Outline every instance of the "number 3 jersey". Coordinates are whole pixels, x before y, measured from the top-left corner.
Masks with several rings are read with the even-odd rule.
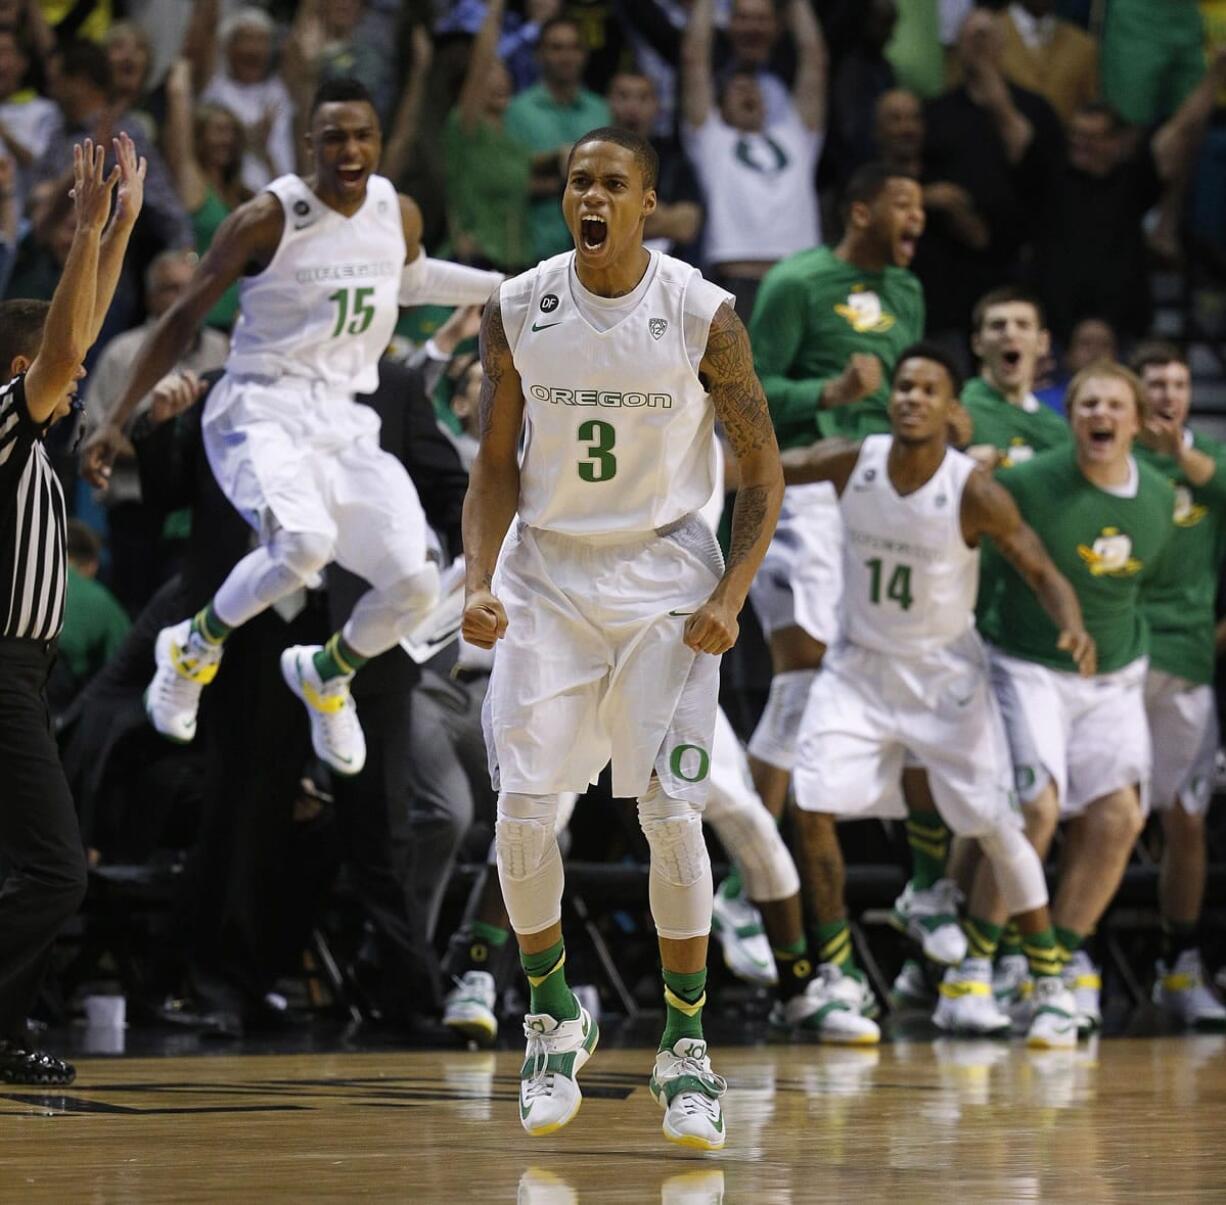
[[[345,396],[373,392],[378,386],[378,360],[388,346],[398,314],[398,291],[406,250],[399,199],[391,181],[379,176],[369,177],[364,205],[348,219],[322,202],[299,176],[286,174],[267,186],[282,204],[285,222],[281,242],[265,270],[240,282],[240,311],[226,368],[229,374],[303,378],[324,383],[331,392]]]
[[[924,655],[952,644],[973,627],[979,565],[979,550],[967,546],[961,525],[961,493],[976,465],[969,457],[951,448],[930,480],[909,495],[898,494],[889,477],[887,464],[893,436],[873,435],[863,439],[858,459],[840,498],[845,531],[843,608],[844,640],[874,651],[908,657]]]
[[[573,534],[640,532],[661,528],[703,508],[714,490],[714,414],[710,398],[698,375],[712,318],[730,295],[705,280],[695,268],[654,251],[642,280],[630,294],[612,299],[591,294],[578,280],[572,252],[551,258],[501,286],[500,301],[504,328],[522,386],[524,417],[519,516],[532,527]]]

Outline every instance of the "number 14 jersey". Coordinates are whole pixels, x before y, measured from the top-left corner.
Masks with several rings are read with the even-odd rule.
[[[529,526],[570,534],[633,533],[658,529],[704,507],[714,490],[714,408],[698,374],[712,317],[730,295],[705,280],[691,265],[654,252],[639,285],[625,297],[603,298],[586,291],[576,276],[573,251],[552,258],[501,286],[500,301],[505,333],[522,386],[524,413],[519,515]]]
[[[863,648],[904,657],[920,656],[948,646],[972,629],[978,582],[979,550],[966,545],[961,523],[961,503],[964,486],[976,466],[969,457],[950,447],[933,477],[919,489],[905,496],[897,493],[888,475],[888,458],[893,436],[873,434],[862,441],[859,457],[842,493],[841,508],[845,527],[843,612],[845,641]]]

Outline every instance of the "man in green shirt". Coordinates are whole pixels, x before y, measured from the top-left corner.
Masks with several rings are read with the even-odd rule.
[[[100,561],[100,543],[96,534],[82,522],[76,519],[68,521],[66,544],[68,564],[64,626],[59,639],[59,653],[72,677],[74,689],[79,690],[115,653],[130,628],[130,619],[111,592],[95,580]]]
[[[1159,471],[1176,488],[1175,529],[1157,577],[1142,596],[1142,611],[1148,625],[1150,662],[1145,695],[1154,755],[1151,791],[1153,806],[1160,812],[1165,839],[1159,893],[1163,924],[1163,955],[1157,966],[1153,1000],[1176,1021],[1189,1026],[1211,1027],[1226,1024],[1226,1010],[1204,982],[1198,929],[1206,879],[1205,819],[1211,798],[1219,731],[1213,686],[1215,651],[1215,601],[1226,545],[1226,446],[1184,428],[1191,401],[1191,377],[1185,357],[1173,345],[1154,342],[1141,345],[1131,360],[1145,387],[1151,414],[1138,459]]]
[[[559,166],[557,174],[535,174],[532,181],[531,225],[534,257],[538,260],[569,251],[574,244],[565,224],[560,203],[565,157],[574,141],[591,130],[612,124],[607,102],[581,85],[588,56],[579,25],[569,17],[557,16],[542,25],[538,46],[541,81],[517,95],[506,108],[505,131],[508,137],[534,153],[557,150]]]
[[[1070,383],[1068,409],[1074,444],[1050,450],[997,475],[1076,593],[1098,652],[1098,674],[1081,679],[1069,655],[1056,649],[1056,629],[1010,566],[1001,566],[1002,585],[993,605],[979,620],[982,633],[993,645],[993,681],[1006,725],[1028,836],[1043,856],[1061,819],[1068,822],[1061,877],[1051,912],[1077,1001],[1079,1030],[1086,1033],[1100,1022],[1098,979],[1082,946],[1114,896],[1143,822],[1152,755],[1143,697],[1149,639],[1139,602],[1142,584],[1153,578],[1174,530],[1175,491],[1162,475],[1133,455],[1133,441],[1141,430],[1145,409],[1144,389],[1132,373],[1117,364],[1099,364],[1084,370]]]

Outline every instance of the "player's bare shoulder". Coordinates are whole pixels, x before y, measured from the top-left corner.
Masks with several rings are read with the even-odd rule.
[[[705,350],[700,366],[700,376],[710,395],[719,421],[723,424],[730,445],[738,458],[775,446],[775,437],[765,394],[754,370],[752,351],[747,332],[730,302],[725,302],[717,310],[711,321]]]
[[[237,207],[220,225],[206,258],[213,256],[215,252],[221,257],[236,264],[240,272],[249,272],[251,267],[264,268],[270,262],[280,243],[285,229],[285,214],[281,202],[272,192],[264,191]]]
[[[423,220],[420,208],[413,199],[402,193],[397,194],[399,203],[406,247],[406,263],[411,263],[417,256],[421,249],[421,239],[423,228]]]

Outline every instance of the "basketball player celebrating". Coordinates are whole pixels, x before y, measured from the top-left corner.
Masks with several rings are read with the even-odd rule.
[[[323,83],[314,99],[308,143],[316,166],[312,177],[282,176],[224,222],[184,296],[158,321],[137,357],[129,385],[108,425],[91,438],[83,453],[85,476],[104,486],[131,411],[176,362],[210,308],[232,282],[239,282],[241,309],[224,378],[211,393],[203,422],[205,447],[216,479],[228,498],[259,534],[261,544],[238,564],[201,613],[161,632],[156,643],[157,670],[145,702],[153,726],[168,738],[186,743],[194,737],[200,691],[215,677],[228,633],[316,576],[333,558],[371,583],[346,624],[323,647],[290,647],[281,658],[285,681],[307,706],[316,754],[340,775],[358,774],[365,762],[365,743],[349,690],[351,676],[369,659],[392,647],[436,596],[438,575],[426,558],[425,523],[417,495],[400,461],[379,449],[377,417],[352,397],[377,386],[377,361],[388,344],[400,304],[482,302],[501,276],[428,259],[420,249],[421,217],[416,205],[375,172],[382,146],[378,121],[366,87],[353,79]]]
[[[746,337],[728,294],[707,283],[692,267],[642,247],[644,222],[655,206],[656,155],[647,141],[628,131],[602,128],[580,138],[571,152],[562,206],[576,248],[503,285],[483,318],[481,439],[464,511],[467,593],[462,634],[480,647],[500,641],[486,701],[487,739],[498,800],[496,844],[500,881],[531,989],[527,1054],[521,1073],[520,1118],[530,1134],[550,1133],[571,1120],[581,1102],[576,1076],[597,1043],[597,1027],[566,984],[560,914],[564,876],[553,824],[559,791],[584,790],[611,758],[614,794],[635,797],[651,855],[650,902],[659,937],[667,1020],[650,1083],[670,1141],[711,1151],[724,1146],[723,1081],[712,1070],[701,1028],[713,886],[700,818],[709,778],[720,657],[738,636],[737,617],[772,533],[783,490],[777,445]],[[710,530],[697,515],[714,491],[714,423],[718,417],[739,464],[740,481],[726,569]]]
[[[1020,516],[1012,498],[967,456],[947,446],[948,415],[957,398],[956,371],[941,350],[920,344],[901,353],[888,406],[892,435],[871,435],[856,444],[832,440],[784,454],[788,482],[830,482],[840,496],[844,527],[844,628],[810,694],[800,729],[794,785],[802,820],[817,812],[848,818],[870,814],[893,794],[908,752],[925,767],[940,815],[956,833],[979,838],[1007,906],[1036,952],[1038,1009],[1029,1039],[1035,1045],[1067,1046],[1076,1043],[1074,1002],[1060,975],[1041,862],[1025,838],[1011,799],[1010,766],[1000,715],[992,697],[986,652],[973,626],[981,539],[990,536],[1054,625],[1051,644],[1091,673],[1096,654],[1072,589]]]
[[[1079,1030],[1085,1034],[1100,1023],[1099,987],[1081,943],[1097,924],[1116,891],[1144,819],[1152,753],[1144,700],[1148,637],[1139,601],[1143,586],[1154,578],[1174,529],[1175,493],[1167,479],[1133,455],[1133,441],[1143,425],[1146,402],[1142,385],[1127,368],[1104,361],[1082,370],[1069,385],[1067,407],[1074,443],[1042,453],[997,475],[1077,593],[1086,625],[1098,648],[1098,673],[1085,679],[1068,653],[1056,650],[1053,622],[1033,602],[1013,566],[1005,565],[986,608],[980,606],[980,630],[992,646],[993,682],[1007,730],[1028,836],[1044,857],[1060,820],[1068,822],[1059,882],[1052,909],[1060,950],[1076,992]],[[979,957],[990,958],[997,934],[988,926],[978,947]]]
[[[1137,457],[1163,474],[1176,488],[1175,529],[1159,573],[1141,600],[1149,631],[1150,666],[1146,677],[1145,698],[1153,749],[1152,803],[1160,814],[1165,838],[1160,883],[1160,901],[1163,925],[1163,956],[1157,967],[1153,1000],[1176,1021],[1192,1027],[1219,1027],[1226,1022],[1226,1010],[1204,982],[1198,931],[1206,877],[1205,817],[1210,803],[1219,730],[1213,689],[1215,602],[1226,543],[1226,447],[1184,427],[1191,403],[1191,378],[1186,359],[1174,345],[1152,341],[1137,348],[1131,361],[1145,388],[1150,412]]]

